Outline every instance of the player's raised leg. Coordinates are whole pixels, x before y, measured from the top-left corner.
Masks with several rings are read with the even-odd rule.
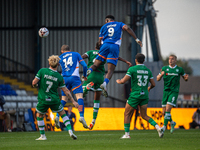
[[[70,137],[75,140],[76,138],[77,140],[77,136],[73,133],[71,126],[70,121],[64,110],[63,109],[60,113],[59,111],[59,114],[63,120],[63,122],[67,128],[69,133]]]
[[[116,66],[115,65],[111,63],[107,63],[108,67],[108,73],[106,74],[106,78],[104,80],[103,85],[102,83],[100,87],[103,91],[103,95],[106,97],[108,97],[107,89],[107,85],[109,82],[114,72]]]
[[[93,65],[87,70],[87,76],[88,76],[100,66],[103,61],[96,59],[95,60],[95,61]]]
[[[83,97],[85,97],[88,92],[92,87],[94,84],[95,83],[92,82],[88,83],[88,84],[84,86],[83,84],[82,88],[83,86]]]
[[[147,108],[147,104],[140,106],[140,111],[142,118],[148,122],[157,129],[159,136],[161,139],[163,136],[163,132],[162,127],[161,129],[158,125],[151,117],[147,116],[147,112],[146,114]]]
[[[55,126],[56,128],[60,128],[59,117],[59,113],[56,113],[56,117],[54,118]],[[67,97],[66,96],[62,96],[63,101],[62,99],[61,102],[61,103],[63,107],[64,107],[67,102]]]

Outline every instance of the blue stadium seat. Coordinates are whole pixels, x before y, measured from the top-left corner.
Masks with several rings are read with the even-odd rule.
[[[5,87],[4,84],[0,84],[0,90],[4,90]]]
[[[5,90],[12,90],[11,86],[9,84],[5,84],[4,87]]]
[[[4,90],[6,91],[6,95],[10,95],[11,97],[12,93],[12,90]]]
[[[5,90],[1,90],[1,95],[7,95],[7,91]]]
[[[17,94],[15,90],[13,90],[11,91],[13,96],[17,96]]]

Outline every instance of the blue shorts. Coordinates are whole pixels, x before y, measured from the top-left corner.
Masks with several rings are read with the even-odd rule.
[[[66,87],[70,90],[75,94],[79,93],[83,93],[83,91],[81,81],[79,77],[77,76],[71,76],[69,77],[63,77],[63,78],[65,82]],[[63,91],[62,92],[62,96],[66,96]]]
[[[107,58],[107,63],[111,63],[115,65],[116,66],[118,61],[119,53],[119,45],[110,43],[104,43],[101,47],[98,54],[96,58],[97,59],[104,62]]]

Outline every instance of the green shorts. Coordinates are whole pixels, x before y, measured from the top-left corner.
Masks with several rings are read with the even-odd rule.
[[[132,107],[136,109],[137,109],[138,104],[140,106],[148,104],[149,99],[137,99],[130,96],[129,97],[127,101],[128,104]]]
[[[39,102],[38,102],[36,107],[36,111],[41,114],[45,114],[49,108],[53,111],[51,112],[61,112],[63,110],[63,106],[62,106],[61,102],[59,102],[55,104],[46,104]]]
[[[179,92],[178,94],[178,92],[174,92],[169,90],[165,91],[163,91],[163,92],[162,107],[166,107],[166,104],[172,105],[172,106],[176,107],[176,104]]]
[[[85,80],[82,86],[83,88],[84,89],[87,84],[91,82],[95,83],[94,84],[93,88],[91,88],[91,90],[96,91],[102,91],[102,88],[101,90],[100,86],[104,81],[104,75],[100,72],[93,71],[88,77],[86,82]]]

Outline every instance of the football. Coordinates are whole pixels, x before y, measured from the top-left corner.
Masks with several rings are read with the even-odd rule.
[[[49,32],[47,28],[43,27],[39,29],[38,33],[40,37],[45,38],[49,35]]]

